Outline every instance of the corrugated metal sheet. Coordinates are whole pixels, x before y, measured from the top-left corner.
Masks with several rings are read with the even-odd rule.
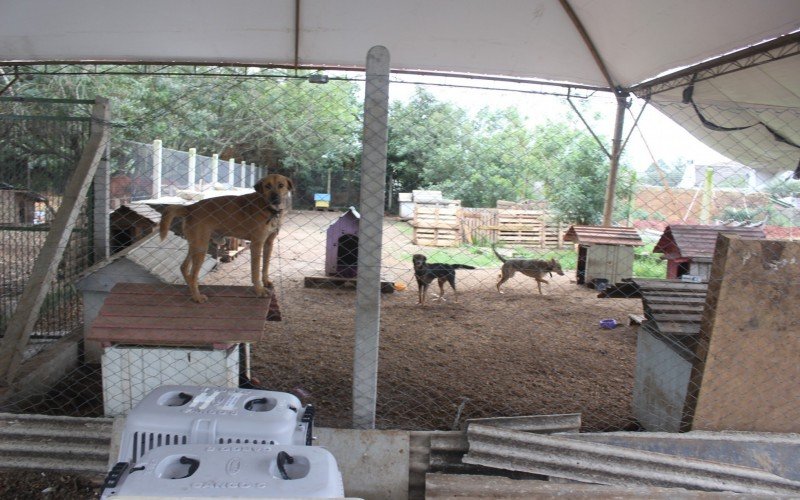
[[[692,347],[695,338],[700,331],[701,320],[706,300],[708,285],[704,283],[697,283],[683,282],[679,280],[649,280],[635,279],[641,295],[645,320],[642,324],[642,328],[648,329],[655,334],[685,345],[687,347]]]
[[[83,418],[1,413],[0,418],[0,467],[7,469],[20,469],[41,471],[69,472],[102,476],[107,472],[113,419],[101,418]]]
[[[599,443],[588,443],[574,440],[565,436],[534,434],[494,428],[489,426],[473,425],[468,431],[470,451],[464,458],[463,462],[504,469],[522,471],[580,481],[621,486],[648,486],[684,488],[711,491],[729,491],[751,494],[778,494],[797,495],[800,491],[800,482],[787,479],[765,471],[752,468],[659,453],[637,450]]]
[[[725,225],[687,225],[680,224],[668,226],[653,249],[655,253],[664,253],[666,258],[712,258],[718,234],[722,232],[728,234],[732,233],[746,238],[766,238],[763,226],[752,227]]]
[[[644,244],[636,228],[619,227],[583,226],[573,225],[569,228],[564,237],[564,241],[572,241],[581,245],[591,245],[596,244],[613,245],[640,246]]]
[[[496,477],[465,475],[429,474],[426,477],[426,498],[431,500],[456,499],[473,499],[484,498],[496,500],[507,499],[552,499],[589,500],[662,499],[666,500],[719,499],[730,500],[741,496],[732,493],[693,491],[675,488],[643,487],[625,487],[594,484],[570,483],[536,480],[517,480],[504,477]],[[754,496],[747,495],[747,499],[775,499],[772,495]]]
[[[518,480],[535,478],[540,476],[518,472],[493,470],[477,465],[463,463],[462,458],[469,448],[465,431],[421,431],[410,433],[409,480],[409,500],[426,499],[426,475],[430,473],[441,473],[462,475],[469,474],[497,475],[499,474],[512,475]],[[467,420],[467,427],[478,424],[537,433],[578,432],[581,424],[581,414],[558,414],[554,415],[542,415],[473,419]]]

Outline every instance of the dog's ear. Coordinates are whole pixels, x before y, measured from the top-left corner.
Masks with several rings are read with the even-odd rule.
[[[293,183],[291,179],[287,177],[285,177],[287,183],[287,187],[289,191],[293,191]]]
[[[253,185],[253,189],[258,193],[263,193],[264,189],[264,179],[262,178],[257,182]]]

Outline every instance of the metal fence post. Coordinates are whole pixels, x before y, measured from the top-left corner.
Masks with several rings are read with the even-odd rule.
[[[360,208],[361,215],[359,230],[355,331],[355,343],[353,377],[353,428],[374,429],[377,394],[377,377],[380,319],[380,277],[388,127],[389,52],[385,47],[375,45],[367,54],[361,175]]]
[[[93,182],[93,216],[92,220],[93,230],[93,249],[94,253],[92,263],[107,259],[110,253],[110,220],[109,216],[110,200],[110,172],[109,168],[110,150],[110,141],[108,141],[104,147],[104,152],[97,168]]]
[[[228,171],[228,183],[230,188],[233,188],[235,185],[235,169],[236,165],[235,158],[230,158],[228,164],[229,164]]]

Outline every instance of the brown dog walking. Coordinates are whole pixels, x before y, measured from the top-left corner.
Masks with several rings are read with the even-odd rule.
[[[199,291],[199,274],[211,238],[226,236],[249,240],[251,245],[251,278],[257,297],[268,297],[267,287],[272,286],[269,277],[269,264],[275,239],[281,227],[287,196],[293,188],[292,180],[282,175],[270,174],[258,181],[254,186],[255,193],[237,196],[223,196],[202,200],[187,206],[174,205],[167,207],[160,222],[160,235],[162,240],[166,237],[174,217],[183,217],[183,233],[189,245],[188,253],[180,268],[183,276],[189,287],[193,302],[204,303],[209,299]]]
[[[540,294],[542,294],[541,283],[549,283],[544,277],[546,273],[555,273],[563,276],[564,274],[560,264],[554,259],[547,260],[527,259],[506,259],[498,253],[494,246],[492,246],[494,253],[503,263],[499,277],[499,280],[496,286],[498,291],[501,293],[500,286],[514,275],[517,271],[536,280],[538,288]]]

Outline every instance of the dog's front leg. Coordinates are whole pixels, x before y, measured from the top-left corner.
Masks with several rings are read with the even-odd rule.
[[[257,297],[265,297],[268,295],[266,290],[262,283],[260,274],[262,265],[262,254],[264,242],[260,241],[254,239],[251,243],[251,280]]]
[[[205,248],[190,247],[189,251],[185,260],[181,266],[181,271],[189,288],[192,300],[197,303],[205,303],[209,299],[199,291],[199,275],[206,253]]]
[[[275,231],[268,236],[265,242],[263,252],[262,274],[261,276],[264,287],[272,287],[273,284],[269,278],[269,272],[271,257],[275,240],[279,232]]]

